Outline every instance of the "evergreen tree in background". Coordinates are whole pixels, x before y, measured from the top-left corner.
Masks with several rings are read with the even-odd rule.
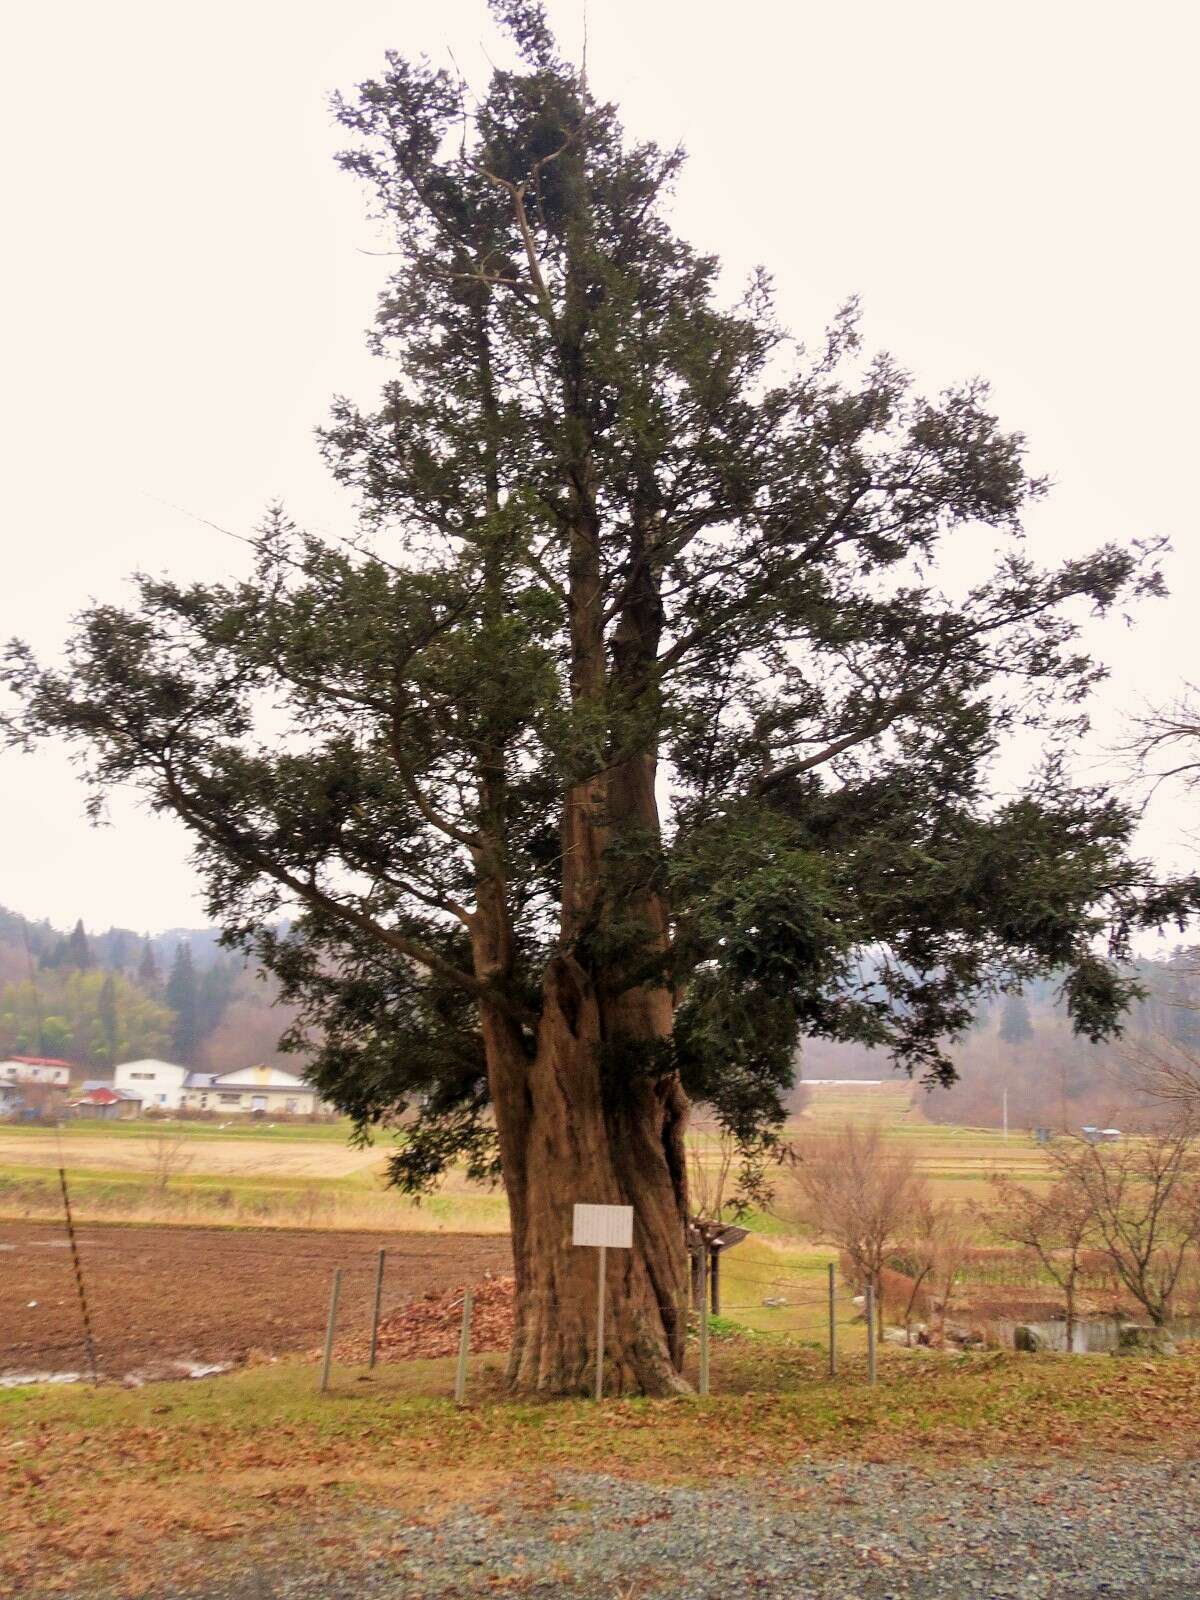
[[[218,956],[199,978],[197,1004],[197,1033],[199,1041],[206,1039],[216,1030],[237,987],[240,967],[240,963],[225,957]]]
[[[1001,1012],[999,1031],[1000,1038],[1007,1044],[1019,1048],[1033,1038],[1034,1032],[1027,1001],[1022,993],[1014,991],[1006,994]]]
[[[149,991],[155,989],[159,983],[159,972],[152,942],[148,934],[145,935],[137,972],[137,977],[140,984]]]
[[[167,1004],[174,1014],[173,1050],[176,1060],[185,1065],[193,1065],[200,1038],[198,1010],[199,1006],[198,986],[190,948],[185,942],[181,941],[177,944],[175,956],[167,982],[165,996]]]
[[[99,950],[100,964],[114,971],[123,972],[131,970],[134,966],[136,960],[138,943],[135,935],[127,930],[115,927],[111,928],[95,942]]]
[[[110,972],[105,976],[98,998],[98,1017],[101,1034],[101,1046],[105,1060],[110,1066],[116,1063],[119,1039],[119,1026],[117,1008],[117,990],[115,976]]]
[[[87,971],[93,966],[93,957],[90,943],[81,919],[78,919],[67,941],[65,956],[61,964],[78,971]]]
[[[682,156],[633,142],[557,49],[534,0],[494,0],[523,60],[471,98],[449,73],[395,56],[336,111],[354,146],[343,158],[396,236],[373,339],[394,373],[372,412],[339,401],[323,442],[335,476],[357,494],[367,533],[342,545],[269,515],[245,581],[191,586],[144,577],[131,610],[100,606],[83,616],[63,674],[14,646],[6,673],[23,706],[14,736],[67,735],[86,748],[97,807],[111,785],[132,783],[193,830],[212,915],[274,971],[322,1045],[314,1073],[323,1093],[366,1126],[409,1111],[393,1177],[419,1191],[459,1162],[506,1182],[518,1293],[509,1381],[520,1391],[575,1392],[589,1381],[596,1262],[570,1243],[574,1202],[630,1204],[635,1242],[610,1275],[610,1353],[621,1385],[664,1394],[684,1388],[687,1181],[683,1139],[690,1098],[707,1102],[752,1156],[777,1135],[798,1035],[870,1044],[928,1079],[952,1079],[944,1042],[967,1029],[980,996],[1043,972],[1059,974],[1075,1028],[1098,1038],[1116,1029],[1137,986],[1121,970],[1133,930],[1184,916],[1200,897],[1195,880],[1165,883],[1129,853],[1134,816],[1104,789],[1074,785],[1065,765],[1100,667],[1080,651],[1079,620],[1160,588],[1145,551],[1111,547],[1043,569],[1021,538],[1024,510],[1043,490],[976,382],[927,399],[888,357],[865,358],[852,311],[811,356],[785,340],[761,274],[733,306],[719,300],[720,264],[674,234],[666,209]],[[989,763],[1006,733],[1034,727],[1047,759],[1017,796],[997,800]],[[968,587],[937,573],[944,543],[1000,550],[994,570]],[[169,989],[185,1061],[194,1039],[194,985],[178,956]]]

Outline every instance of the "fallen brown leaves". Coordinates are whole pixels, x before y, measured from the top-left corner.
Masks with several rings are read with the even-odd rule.
[[[430,1292],[381,1318],[377,1346],[377,1359],[386,1362],[441,1358],[458,1354],[464,1297],[462,1289],[442,1292]],[[511,1342],[514,1322],[514,1279],[510,1276],[488,1276],[474,1287],[470,1346],[472,1353],[487,1353],[507,1350]],[[335,1350],[338,1361],[358,1366],[369,1360],[370,1334],[364,1331],[341,1342]]]
[[[371,1385],[320,1398],[311,1367],[251,1369],[206,1385],[173,1385],[157,1391],[44,1391],[0,1398],[0,1595],[78,1592],[82,1574],[100,1575],[122,1594],[148,1590],[161,1571],[181,1572],[191,1561],[206,1579],[253,1547],[258,1562],[273,1540],[300,1540],[325,1553],[321,1539],[343,1537],[348,1515],[376,1503],[432,1515],[467,1494],[548,1496],[562,1467],[693,1481],[748,1474],[790,1496],[788,1469],[812,1456],[950,1464],[970,1456],[1194,1452],[1200,1439],[1200,1349],[1160,1363],[1036,1356],[952,1356],[902,1351],[881,1356],[879,1385],[869,1390],[855,1361],[830,1382],[820,1354],[781,1347],[777,1364],[759,1346],[721,1348],[710,1400],[513,1403],[491,1400],[461,1410],[419,1394],[411,1369],[390,1365]],[[438,1303],[415,1302],[426,1310],[394,1335],[422,1339],[437,1326]],[[497,1279],[492,1304],[501,1308],[512,1291]],[[444,1370],[433,1385],[445,1393]]]

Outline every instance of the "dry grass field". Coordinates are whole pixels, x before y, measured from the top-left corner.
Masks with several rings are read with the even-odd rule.
[[[58,1129],[0,1127],[0,1218],[51,1219],[61,1210],[56,1169],[66,1166],[78,1215],[83,1219],[153,1223],[226,1223],[265,1226],[507,1231],[507,1207],[501,1191],[476,1187],[455,1173],[437,1194],[417,1204],[387,1189],[384,1179],[389,1140],[364,1149],[350,1146],[348,1124],[225,1126],[195,1123],[157,1122],[106,1125],[69,1123]],[[1006,1142],[997,1131],[933,1125],[922,1114],[922,1090],[898,1078],[881,1083],[813,1087],[809,1107],[786,1129],[789,1139],[819,1137],[848,1121],[878,1121],[890,1137],[915,1150],[919,1169],[941,1198],[983,1200],[989,1175],[1000,1170],[1028,1183],[1046,1179],[1046,1160],[1026,1132],[1014,1130]],[[805,1246],[782,1200],[779,1208],[751,1218],[761,1259],[754,1265],[753,1282],[777,1275],[788,1252],[808,1275],[829,1256]],[[691,1137],[702,1165],[720,1162],[718,1140],[700,1123]],[[749,1297],[750,1267],[737,1268],[730,1257],[730,1274],[744,1273]],[[745,1261],[754,1253],[747,1245],[738,1259]]]
[[[86,1124],[86,1132],[72,1132],[72,1136],[61,1141],[56,1129],[0,1130],[0,1167],[57,1167],[59,1154],[73,1173],[154,1174],[162,1141],[182,1143],[178,1174],[236,1179],[252,1177],[334,1179],[381,1170],[384,1158],[378,1149],[353,1149],[343,1137],[335,1141],[283,1137],[233,1137],[211,1134],[196,1138],[189,1124],[149,1124],[141,1137],[118,1135],[98,1124]]]

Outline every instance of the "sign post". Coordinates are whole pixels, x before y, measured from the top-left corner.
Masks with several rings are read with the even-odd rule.
[[[700,1266],[699,1329],[699,1394],[706,1397],[709,1392],[709,1305],[707,1287],[707,1268],[709,1256],[707,1249],[701,1253]]]
[[[573,1214],[573,1245],[598,1248],[597,1331],[594,1397],[598,1401],[602,1398],[605,1327],[606,1283],[606,1256],[608,1247],[632,1249],[633,1210],[632,1206],[585,1204],[576,1203]]]

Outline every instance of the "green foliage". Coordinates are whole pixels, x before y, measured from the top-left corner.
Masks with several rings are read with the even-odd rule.
[[[80,918],[69,936],[59,938],[53,946],[45,950],[41,958],[41,966],[48,968],[69,968],[85,972],[94,965],[92,947]]]
[[[720,294],[720,264],[673,233],[667,208],[682,154],[634,141],[556,51],[538,4],[497,3],[526,66],[499,67],[473,103],[451,73],[396,56],[334,109],[351,143],[342,158],[396,238],[372,338],[390,373],[374,410],[338,399],[321,442],[333,474],[356,495],[362,536],[338,541],[302,531],[273,507],[258,534],[252,571],[235,581],[187,585],[141,576],[129,607],[95,606],[80,619],[65,670],[45,669],[19,644],[7,656],[15,739],[65,736],[86,752],[96,812],[113,784],[133,784],[191,828],[214,919],[262,959],[303,1014],[288,1043],[319,1042],[316,1083],[364,1129],[406,1117],[396,1179],[421,1188],[462,1151],[479,1171],[494,1164],[480,1007],[533,1048],[547,963],[565,951],[605,998],[666,986],[679,1003],[669,1059],[747,1144],[773,1136],[798,1034],[873,1044],[929,1079],[953,1078],[947,1045],[1001,987],[1055,973],[1079,1028],[1096,1037],[1115,1031],[1134,990],[1119,974],[1133,929],[1184,920],[1200,897],[1196,879],[1164,883],[1129,851],[1135,818],[1113,795],[1073,783],[1065,762],[1103,668],[1079,647],[1081,619],[1162,591],[1151,546],[1113,547],[1048,567],[1022,541],[1022,515],[1046,486],[1026,472],[1024,439],[1001,426],[980,381],[924,397],[889,356],[864,354],[856,307],[841,311],[815,353],[792,348],[774,321],[770,282],[758,274],[734,304]],[[584,784],[603,855],[584,910],[567,908],[564,805]],[[1047,756],[1015,799],[994,799],[991,764],[1006,735],[1033,728]],[[670,1065],[662,1053],[614,1040],[607,1085]],[[999,556],[966,585],[938,580],[944,550],[964,544]],[[661,766],[670,783],[670,817],[612,800]]]
[[[1001,1012],[999,1031],[1000,1038],[1007,1044],[1018,1046],[1025,1044],[1033,1037],[1034,1031],[1027,1002],[1019,991],[1006,995]]]
[[[194,1064],[200,1038],[199,989],[189,945],[181,941],[178,945],[165,990],[166,1003],[174,1014],[172,1034],[172,1048],[175,1059],[185,1064]]]
[[[38,973],[37,979],[7,985],[0,993],[0,1050],[7,1054],[38,1054],[68,1059],[88,1068],[103,1070],[122,1060],[164,1055],[170,1047],[173,1020],[171,1011],[145,994],[137,985],[117,974],[58,968]]]

